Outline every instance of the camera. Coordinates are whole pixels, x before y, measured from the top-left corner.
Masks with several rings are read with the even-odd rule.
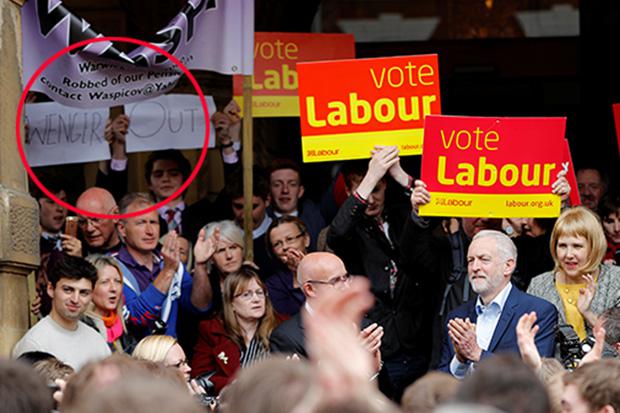
[[[200,404],[208,408],[209,411],[216,411],[219,406],[219,398],[215,394],[215,387],[213,383],[210,379],[215,374],[215,370],[211,372],[207,372],[200,375],[194,379],[195,383],[202,388],[205,392],[196,396],[199,400]]]
[[[567,324],[559,324],[557,332],[557,339],[559,346],[561,361],[564,367],[569,370],[573,370],[578,367],[579,363],[584,356],[590,351],[594,345],[595,341],[592,337],[586,337],[582,342],[579,338],[572,326]]]

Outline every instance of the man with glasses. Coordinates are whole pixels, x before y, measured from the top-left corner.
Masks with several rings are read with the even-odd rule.
[[[118,220],[80,216],[78,220],[78,227],[86,244],[86,256],[93,253],[110,254],[117,253],[120,249],[122,245],[116,229],[116,224]],[[106,190],[101,188],[94,187],[88,189],[81,194],[77,201],[76,208],[93,213],[102,214],[118,214],[118,207],[111,193]]]
[[[307,358],[302,312],[307,312],[311,317],[321,294],[327,289],[346,290],[350,285],[351,277],[347,271],[342,260],[332,253],[324,252],[317,252],[306,255],[300,262],[297,273],[298,281],[305,296],[306,301],[301,311],[283,323],[274,330],[270,338],[270,348],[271,352],[287,354]],[[371,324],[366,320],[362,324],[367,324],[360,334],[366,348],[374,353],[378,352],[384,330],[376,324]]]

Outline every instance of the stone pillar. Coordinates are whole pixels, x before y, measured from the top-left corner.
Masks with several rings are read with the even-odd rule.
[[[29,196],[27,189],[27,177],[18,155],[15,137],[15,115],[22,89],[21,75],[22,69],[21,49],[22,45],[20,11],[24,0],[0,0],[0,92],[0,197],[0,356],[7,356],[15,342],[25,333],[29,326],[28,295],[27,275],[39,264],[38,209],[36,201]]]

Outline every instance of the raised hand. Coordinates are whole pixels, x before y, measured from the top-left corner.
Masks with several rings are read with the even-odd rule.
[[[82,257],[82,242],[77,238],[67,234],[60,234],[61,240],[61,245],[64,252],[69,255],[77,257]]]
[[[525,363],[536,371],[538,371],[542,364],[541,358],[535,343],[535,336],[539,330],[539,326],[535,324],[537,317],[535,311],[522,315],[518,322],[516,329],[517,338],[517,342],[522,359]]]
[[[359,333],[359,338],[362,345],[369,353],[373,354],[378,351],[381,345],[381,340],[384,334],[383,327],[378,325],[377,323],[373,323],[361,331]]]
[[[566,179],[567,170],[564,169],[558,173],[556,181],[552,185],[552,193],[560,196],[563,201],[567,200],[570,194],[571,189],[569,184],[567,178]]]
[[[597,286],[592,275],[590,274],[586,274],[581,276],[586,282],[586,288],[579,289],[579,295],[577,303],[577,307],[580,313],[585,317],[590,311],[590,307],[593,299],[596,293]]]
[[[388,146],[384,147],[379,147],[379,149],[373,152],[373,154],[369,162],[368,174],[375,178],[377,182],[385,175],[387,171],[399,162],[400,158],[398,157],[399,151],[398,146]]]
[[[176,272],[180,262],[180,258],[178,238],[177,232],[173,230],[167,234],[164,240],[163,246],[161,250],[161,254],[163,258],[164,264],[164,271],[172,271],[172,273]]]
[[[289,248],[286,252],[286,261],[285,263],[288,267],[290,269],[294,272],[296,272],[298,266],[301,260],[304,258],[305,254],[295,248]]]
[[[599,360],[601,360],[605,342],[606,331],[604,327],[604,321],[602,317],[599,317],[593,328],[593,332],[595,340],[595,343],[591,350],[583,357],[579,364],[580,366],[587,363]]]
[[[418,207],[430,203],[430,194],[425,183],[421,180],[416,180],[414,183],[414,187],[410,199],[413,211],[418,212]]]
[[[106,141],[110,144],[118,143],[121,144],[126,144],[126,134],[127,136],[130,121],[128,116],[124,114],[120,114],[113,119],[114,120],[108,119],[106,123],[104,130],[104,137]]]
[[[194,246],[194,258],[197,265],[201,265],[206,264],[208,260],[212,257],[216,250],[220,239],[220,228],[216,227],[213,233],[210,237],[206,237],[204,227],[199,233],[198,238]]]

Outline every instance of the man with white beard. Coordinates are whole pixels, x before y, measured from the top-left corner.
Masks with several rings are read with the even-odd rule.
[[[468,275],[472,288],[479,296],[460,306],[449,314],[440,360],[440,369],[460,379],[473,370],[476,363],[494,353],[519,351],[516,336],[516,326],[520,317],[524,314],[534,312],[538,320],[535,327],[537,331],[535,342],[541,357],[553,357],[555,345],[555,329],[558,318],[557,310],[551,303],[520,291],[509,282],[516,265],[517,251],[511,239],[500,231],[484,230],[474,236],[467,252]]]

